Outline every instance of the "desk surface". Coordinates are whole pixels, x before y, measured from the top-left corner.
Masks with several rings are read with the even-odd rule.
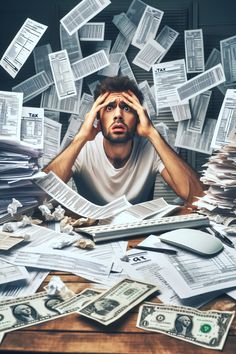
[[[136,327],[136,323],[138,311],[138,306],[137,306],[116,322],[107,327],[100,324],[87,318],[74,314],[16,331],[12,332],[6,334],[0,347],[0,352],[37,353],[104,353],[161,354],[167,354],[171,353],[180,354],[196,354],[219,353],[219,351],[207,349],[158,333],[150,332],[146,332]],[[49,275],[41,286],[39,291],[42,291],[44,286],[48,283],[53,274],[60,275],[65,284],[76,293],[80,292],[85,288],[90,287],[90,283],[83,278],[70,274],[57,272]],[[201,309],[208,310],[210,309],[231,311],[236,309],[236,302],[226,295],[217,298],[206,305]],[[235,354],[236,348],[236,317],[232,324],[222,352],[226,354]],[[129,244],[140,242],[140,239],[130,241]],[[158,303],[158,298],[154,297],[150,300]]]

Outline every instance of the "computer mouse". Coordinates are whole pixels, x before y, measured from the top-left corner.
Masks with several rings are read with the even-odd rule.
[[[223,245],[221,241],[214,236],[205,232],[199,230],[193,229],[183,228],[164,233],[160,237],[161,241],[180,248],[190,251],[199,255],[206,256],[212,256],[218,253],[223,250]]]

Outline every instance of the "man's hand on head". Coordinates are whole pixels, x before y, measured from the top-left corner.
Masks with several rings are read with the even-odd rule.
[[[139,100],[133,92],[129,90],[128,92],[122,92],[122,94],[124,102],[134,110],[135,110],[138,116],[137,133],[139,135],[148,138],[153,130],[155,130],[155,129],[148,115],[146,110],[141,104]]]
[[[104,103],[109,94],[109,91],[105,93],[100,95],[95,101],[90,111],[86,114],[84,122],[81,127],[78,134],[83,137],[86,141],[93,140],[101,129],[100,125],[100,121],[98,119],[97,125],[95,128],[94,123],[100,110],[104,107],[105,107],[107,103]]]

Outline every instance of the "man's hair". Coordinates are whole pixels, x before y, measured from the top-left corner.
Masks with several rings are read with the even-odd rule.
[[[104,94],[106,92],[119,92],[131,90],[136,96],[139,100],[142,105],[143,101],[143,95],[139,88],[137,86],[134,81],[130,80],[129,77],[125,76],[121,77],[120,76],[116,76],[114,77],[108,77],[96,86],[96,88],[94,92],[94,99],[96,100],[100,94]]]

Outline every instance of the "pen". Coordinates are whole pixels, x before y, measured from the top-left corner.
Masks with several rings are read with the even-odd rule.
[[[157,252],[161,253],[170,254],[177,254],[177,251],[175,250],[163,248],[153,247],[141,246],[138,245],[136,246],[131,247],[134,248],[142,250]]]
[[[216,230],[212,227],[209,227],[209,228],[212,232],[213,234],[214,232],[214,236],[230,247],[234,248],[235,247],[233,242],[227,237]]]

